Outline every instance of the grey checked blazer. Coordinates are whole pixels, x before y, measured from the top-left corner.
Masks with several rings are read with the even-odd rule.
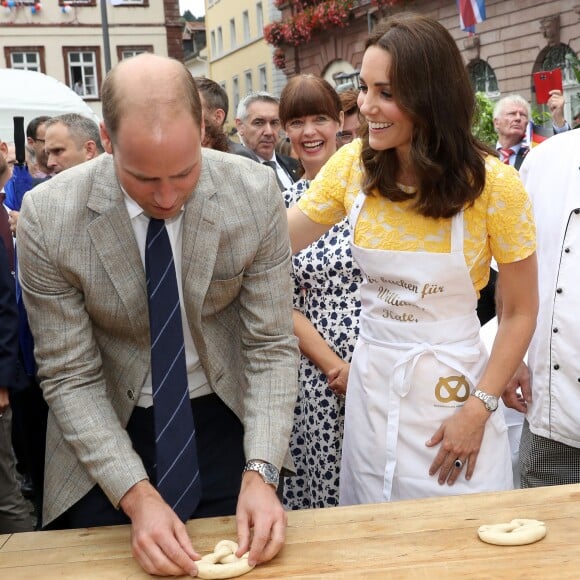
[[[130,487],[147,475],[124,430],[150,367],[150,343],[145,273],[111,157],[106,154],[66,171],[35,188],[25,196],[18,227],[19,266],[24,297],[36,343],[35,353],[44,394],[50,408],[47,437],[45,495],[43,521],[45,526],[82,497],[98,482],[115,506]],[[185,308],[192,335],[210,386],[243,422],[246,458],[262,458],[280,467],[287,453],[297,391],[298,352],[292,326],[289,242],[284,204],[271,171],[241,157],[204,149],[201,177],[184,210],[183,223],[182,275]]]

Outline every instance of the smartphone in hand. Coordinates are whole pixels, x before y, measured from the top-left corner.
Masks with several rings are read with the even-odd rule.
[[[541,71],[533,73],[533,77],[536,95],[536,100],[537,104],[546,104],[550,97],[549,91],[554,90],[558,90],[563,91],[562,76],[562,72],[560,68],[557,68],[551,71]]]

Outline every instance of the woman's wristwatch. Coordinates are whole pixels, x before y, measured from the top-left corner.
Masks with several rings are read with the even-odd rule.
[[[279,470],[273,464],[260,460],[249,460],[246,464],[243,473],[250,471],[254,471],[260,474],[265,483],[273,486],[277,489],[279,482]]]
[[[498,397],[487,393],[479,389],[475,389],[471,394],[482,401],[486,407],[487,411],[492,412],[496,411],[498,407],[499,401]]]

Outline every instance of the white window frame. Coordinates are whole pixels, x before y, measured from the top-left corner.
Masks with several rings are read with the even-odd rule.
[[[250,25],[249,14],[247,10],[245,10],[242,15],[243,21],[243,27],[244,43],[246,43],[250,42],[251,36],[250,29]]]
[[[245,84],[245,88],[246,94],[253,92],[253,77],[252,70],[247,70],[244,72]]]
[[[70,86],[74,88],[75,83],[80,80],[82,85],[82,92],[78,93],[84,98],[99,98],[99,88],[100,82],[98,64],[98,51],[91,49],[76,49],[67,47],[66,56],[66,64]],[[90,55],[90,60],[85,59]],[[78,55],[78,62],[75,60]]]
[[[264,22],[263,7],[263,2],[256,2],[256,13],[257,31],[258,37],[262,37],[263,35]]]
[[[224,52],[223,37],[222,27],[220,25],[217,30],[217,52],[219,56],[223,55]]]
[[[20,51],[18,50],[12,50],[10,53],[10,68],[20,70],[25,70],[29,71],[42,72],[41,61],[41,56],[39,51],[25,50]],[[22,63],[16,63],[14,59],[15,55],[22,56],[23,60]],[[32,55],[36,58],[34,63],[28,61],[28,57]]]
[[[237,112],[237,108],[240,101],[240,98],[239,79],[237,75],[232,78],[232,86],[233,105],[233,110]]]
[[[259,77],[259,90],[262,91],[268,91],[268,83],[267,70],[266,65],[261,65],[258,67]]]

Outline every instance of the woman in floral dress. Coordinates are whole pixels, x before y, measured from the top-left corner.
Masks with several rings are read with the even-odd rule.
[[[299,375],[299,394],[295,411],[295,421],[290,445],[297,475],[285,479],[284,506],[290,509],[337,506],[338,502],[339,470],[342,444],[345,394],[351,358],[358,334],[358,319],[360,308],[358,289],[361,274],[355,267],[350,253],[348,220],[345,219],[293,258],[293,274],[295,286],[295,328],[302,354]],[[282,93],[280,105],[281,121],[305,171],[303,178],[283,193],[288,208],[296,204],[320,169],[336,150],[336,134],[341,128],[343,116],[340,99],[333,88],[323,79],[309,75],[300,75],[290,80]]]

